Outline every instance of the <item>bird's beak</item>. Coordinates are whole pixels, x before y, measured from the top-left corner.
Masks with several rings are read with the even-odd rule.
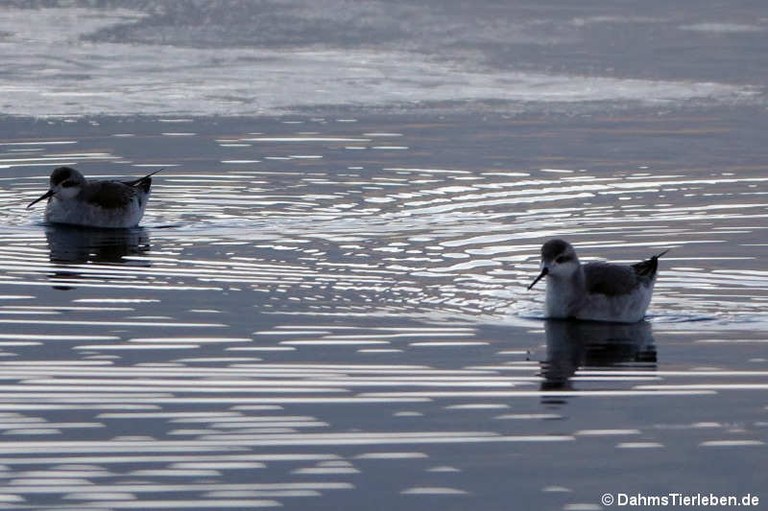
[[[535,284],[549,273],[549,269],[547,266],[543,266],[541,272],[530,285],[529,285],[527,289],[530,290],[535,286]]]
[[[28,204],[27,208],[29,208],[35,204],[41,201],[49,198],[54,195],[54,191],[53,190],[49,190],[44,194],[40,197]]]

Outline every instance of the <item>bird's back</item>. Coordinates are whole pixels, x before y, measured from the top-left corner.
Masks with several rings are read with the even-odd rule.
[[[114,210],[129,207],[132,201],[137,198],[138,189],[123,183],[114,181],[96,181],[87,185],[81,193],[83,201],[91,205],[95,205],[108,210]]]
[[[631,293],[640,286],[648,287],[654,283],[658,268],[658,259],[668,251],[665,251],[648,259],[629,266],[597,262],[583,265],[586,281],[587,292],[613,296]]]
[[[644,281],[632,268],[634,267],[598,262],[583,265],[586,283],[587,292],[590,294],[601,294],[609,296],[613,296],[629,294],[640,284]]]

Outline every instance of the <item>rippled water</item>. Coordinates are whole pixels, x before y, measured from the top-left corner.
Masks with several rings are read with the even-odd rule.
[[[625,3],[303,1],[217,2],[10,2],[0,5],[0,490],[2,509],[295,509],[598,510],[604,493],[659,496],[671,492],[759,496],[764,502],[768,372],[767,184],[766,15],[756,2],[644,2],[642,13]],[[554,235],[573,241],[582,259],[632,263],[666,249],[648,321],[632,326],[542,320],[543,290],[525,291],[537,272],[539,246]],[[122,233],[42,225],[42,205],[27,209],[57,165],[74,165],[92,177],[135,177],[160,169],[142,227]]]
[[[301,116],[249,119],[173,119],[7,120],[0,145],[2,224],[0,228],[0,408],[2,503],[6,509],[250,509],[282,505],[290,509],[388,508],[507,509],[517,500],[539,509],[597,509],[603,491],[756,493],[765,488],[768,274],[759,263],[766,258],[766,173],[759,158],[761,126],[742,126],[743,111],[723,110],[579,118],[451,116]],[[536,273],[538,246],[552,235],[572,240],[583,258],[633,262],[667,248],[648,322],[630,326],[541,321],[542,292],[524,290]],[[136,176],[161,168],[142,228],[126,232],[90,231],[41,225],[42,208],[24,208],[45,189],[52,166],[75,163],[88,176]]]

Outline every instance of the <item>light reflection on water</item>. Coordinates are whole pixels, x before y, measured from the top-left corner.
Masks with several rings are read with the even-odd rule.
[[[308,501],[332,507],[369,498],[398,499],[399,509],[423,509],[422,495],[447,499],[458,509],[470,501],[509,498],[509,487],[485,482],[499,470],[511,470],[531,502],[550,503],[556,484],[576,485],[566,474],[548,484],[519,472],[520,459],[541,470],[564,453],[583,460],[613,449],[642,452],[643,459],[667,462],[701,450],[755,448],[764,444],[760,393],[767,384],[763,353],[768,274],[759,269],[766,212],[762,170],[623,169],[537,165],[509,169],[498,154],[463,163],[441,144],[436,148],[417,122],[397,127],[308,120],[298,125],[275,122],[249,128],[190,121],[178,132],[148,120],[129,134],[124,126],[106,126],[120,136],[69,137],[23,146],[35,151],[0,180],[5,228],[0,229],[0,434],[13,441],[0,443],[7,508],[250,508],[280,505],[302,509]],[[630,326],[540,321],[541,294],[523,291],[535,273],[540,242],[554,234],[574,241],[586,261],[601,255],[629,263],[666,248],[650,321]],[[135,175],[146,165],[170,167],[158,177],[143,228],[117,233],[37,225],[41,212],[23,207],[45,187],[50,165],[78,162],[87,175]],[[583,502],[601,495],[588,486],[564,492]],[[164,152],[136,156],[161,138]],[[709,413],[736,396],[730,412]],[[494,129],[480,127],[474,138],[493,137]]]

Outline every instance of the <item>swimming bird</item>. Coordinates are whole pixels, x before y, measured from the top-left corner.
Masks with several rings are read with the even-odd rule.
[[[126,182],[110,180],[89,181],[76,169],[69,167],[58,167],[51,173],[49,190],[40,197],[29,204],[27,208],[43,200],[48,199],[45,215],[45,220],[50,223],[67,224],[101,228],[129,228],[137,226],[142,217],[149,198],[152,176],[163,169],[158,170],[138,179]]]
[[[549,318],[565,318],[626,323],[632,323],[642,320],[650,303],[655,282],[658,266],[658,260],[667,250],[646,260],[632,265],[622,265],[597,262],[581,264],[572,245],[561,239],[554,239],[546,242],[541,248],[541,272],[528,288],[530,290],[542,278],[547,277],[546,302],[547,314]]]

